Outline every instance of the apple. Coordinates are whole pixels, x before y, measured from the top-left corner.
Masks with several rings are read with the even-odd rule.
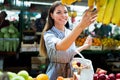
[[[17,74],[13,72],[8,71],[7,74],[10,79],[10,80],[14,77],[18,75]]]
[[[0,71],[0,76],[4,74],[2,73],[4,72]]]
[[[110,80],[111,79],[107,76],[109,75],[106,75],[106,80]]]
[[[108,72],[106,70],[99,68],[97,68],[96,72],[98,75],[101,74],[106,74]]]
[[[32,76],[29,76],[28,80],[34,80]]]
[[[107,76],[111,79],[109,80],[116,80],[115,75],[114,73],[111,73]]]
[[[26,70],[22,70],[18,72],[17,75],[21,76],[26,80],[28,80],[29,76],[29,74]]]
[[[11,79],[9,80],[27,80],[25,79],[21,76],[16,76]]]
[[[98,80],[105,80],[106,79],[106,75],[104,74],[99,74],[98,76]]]
[[[120,73],[116,73],[116,79],[120,79]]]
[[[95,73],[93,76],[93,80],[98,80],[98,74]]]

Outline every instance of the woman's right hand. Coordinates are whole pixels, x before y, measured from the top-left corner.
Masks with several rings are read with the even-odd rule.
[[[96,20],[97,14],[97,10],[91,11],[87,9],[84,13],[81,20],[80,24],[83,26],[80,26],[84,29],[94,22]]]

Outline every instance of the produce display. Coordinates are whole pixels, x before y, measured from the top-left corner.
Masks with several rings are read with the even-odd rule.
[[[115,73],[111,73],[107,74],[107,71],[103,69],[99,68],[95,71],[97,72],[93,75],[93,80],[120,80],[120,73],[116,73],[115,75]]]
[[[9,24],[11,25],[0,29],[0,51],[13,52],[15,52],[17,50],[19,43],[19,35],[20,35],[16,27],[15,28],[13,24]]]
[[[21,70],[17,73],[9,71],[5,72],[0,71],[0,80],[49,80],[49,78],[47,74],[43,73],[38,74],[34,79],[31,75],[30,77],[30,73],[29,75],[28,71],[25,70]],[[9,78],[7,79],[3,79],[5,76]]]
[[[115,49],[119,48],[120,44],[120,41],[115,39],[106,37],[104,38],[100,38],[94,37],[93,40],[92,46],[102,46],[103,50],[108,48],[111,49]],[[86,39],[86,37],[81,37],[83,38],[79,37],[78,37],[75,42],[76,44],[76,46],[82,46],[84,43]]]
[[[4,80],[4,77],[6,75],[6,77],[8,77],[8,79],[7,80],[34,80],[34,78],[32,78],[32,76],[29,75],[29,73],[26,70],[21,70],[21,71],[19,71],[18,73],[15,73],[15,72],[10,72],[10,71],[7,71],[7,72],[2,72],[2,71],[0,71],[0,80]],[[5,80],[6,80],[6,79]]]

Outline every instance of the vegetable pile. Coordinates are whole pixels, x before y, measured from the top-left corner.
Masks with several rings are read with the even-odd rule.
[[[17,49],[19,45],[19,36],[20,34],[17,28],[12,24],[9,24],[11,25],[0,29],[0,51],[12,52],[16,52]]]

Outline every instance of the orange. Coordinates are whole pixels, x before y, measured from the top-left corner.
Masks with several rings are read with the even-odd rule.
[[[65,79],[61,76],[58,76],[57,80],[63,80]]]
[[[42,73],[38,75],[37,74],[36,80],[49,80],[49,78],[47,74]]]

